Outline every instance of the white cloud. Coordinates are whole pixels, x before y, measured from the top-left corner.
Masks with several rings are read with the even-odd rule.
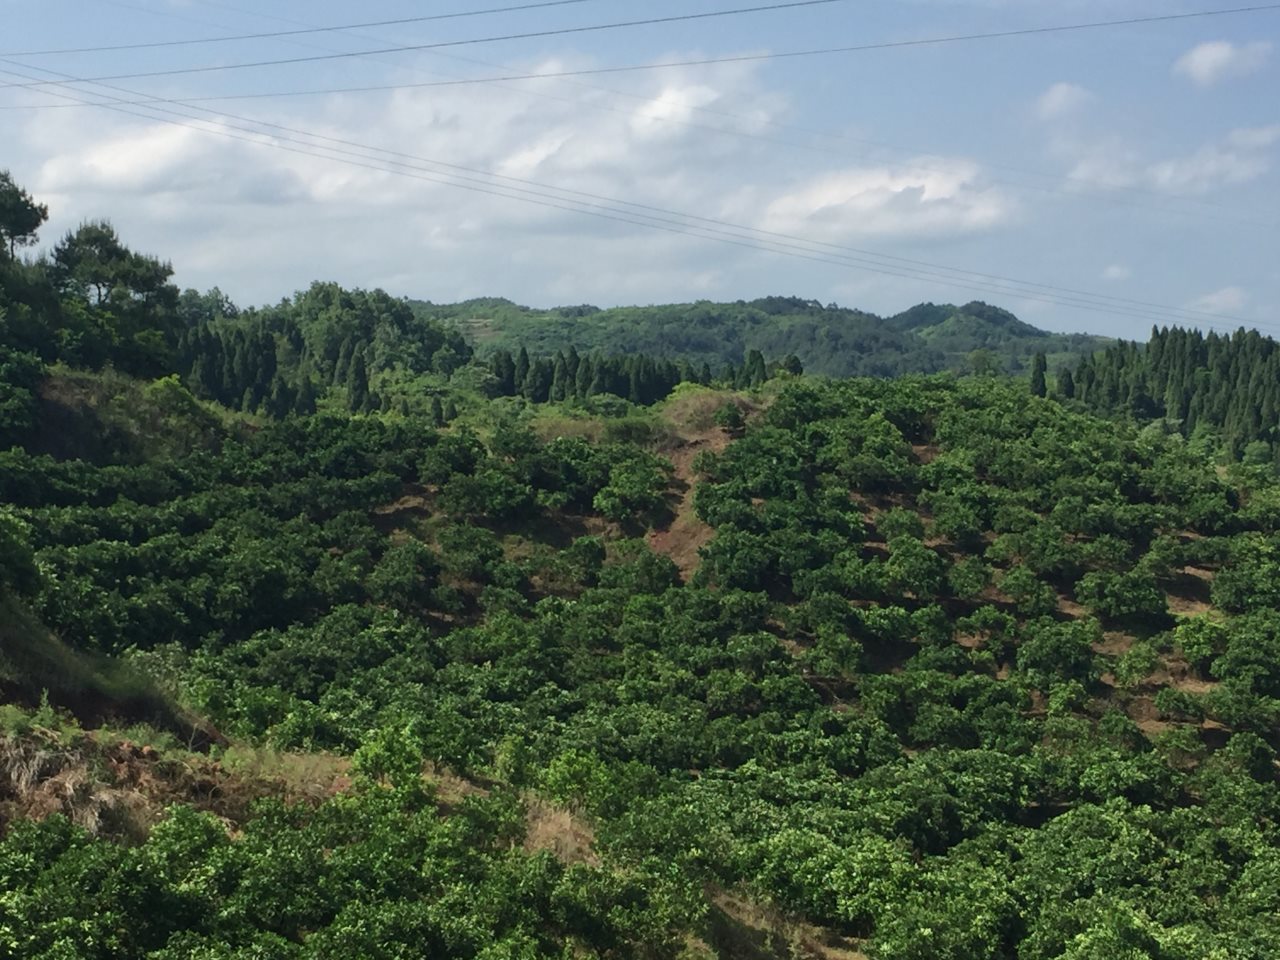
[[[1272,51],[1272,44],[1267,41],[1255,41],[1237,45],[1227,41],[1210,41],[1198,45],[1187,52],[1174,63],[1173,71],[1188,78],[1201,87],[1209,87],[1227,78],[1247,75],[1259,71],[1266,63]]]
[[[1195,299],[1187,306],[1191,309],[1208,313],[1223,314],[1234,312],[1244,307],[1248,301],[1247,293],[1239,286],[1228,286]]]
[[[1132,269],[1126,265],[1120,264],[1113,264],[1106,267],[1101,274],[1102,279],[1113,281],[1121,281],[1130,279],[1132,276]]]
[[[482,294],[505,294],[531,302],[653,300],[699,291],[739,294],[760,273],[755,254],[732,246],[568,211],[563,195],[526,183],[488,180],[482,171],[691,214],[722,216],[729,200],[751,187],[775,185],[761,195],[775,195],[796,172],[796,162],[765,140],[712,135],[704,127],[736,124],[697,112],[707,104],[746,119],[740,127],[753,132],[787,108],[785,96],[760,88],[753,66],[735,65],[685,74],[668,70],[636,87],[630,97],[603,90],[566,89],[558,80],[536,81],[511,89],[487,85],[278,103],[254,111],[265,119],[299,130],[394,150],[398,156],[377,158],[345,143],[306,147],[285,140],[282,150],[178,126],[86,110],[47,111],[14,128],[7,160],[17,179],[50,205],[53,219],[42,235],[49,243],[84,218],[110,218],[131,247],[173,260],[179,284],[203,287],[217,284],[242,303],[272,301],[319,278],[363,285],[386,283],[396,293],[442,300]],[[329,150],[353,153],[354,164],[311,154]],[[643,221],[648,210],[623,207],[620,220]],[[801,170],[821,170],[824,158],[805,163]],[[461,190],[438,181],[466,178]],[[388,172],[389,159],[410,176]],[[757,206],[741,222],[756,223]],[[606,203],[576,194],[585,205]]]
[[[1093,99],[1093,95],[1085,88],[1069,82],[1058,82],[1049,87],[1037,100],[1036,111],[1041,120],[1049,121],[1077,111]]]
[[[764,230],[830,239],[844,237],[906,237],[951,236],[989,229],[1012,219],[1016,204],[999,189],[981,184],[978,166],[968,161],[932,157],[899,167],[865,167],[820,174],[770,201],[760,224]]]
[[[1135,149],[1119,138],[1111,138],[1087,145],[1075,143],[1062,147],[1064,153],[1075,153],[1075,161],[1069,175],[1080,182],[1112,188],[1138,187],[1179,194],[1203,194],[1222,187],[1253,181],[1269,171],[1272,165],[1272,149],[1280,140],[1280,125],[1234,129],[1218,142],[1203,145],[1190,154],[1153,161],[1142,158]]]
[[[1269,170],[1271,163],[1268,148],[1280,140],[1280,125],[1270,127],[1242,129],[1231,132],[1223,143],[1205,145],[1189,156],[1167,160],[1148,166],[1145,176],[1153,186],[1173,192],[1202,193],[1219,186],[1242,183],[1255,179]]]

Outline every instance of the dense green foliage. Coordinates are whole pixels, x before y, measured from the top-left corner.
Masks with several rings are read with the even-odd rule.
[[[1154,329],[1147,346],[1124,342],[1081,362],[1070,384],[1060,384],[1060,394],[1079,398],[1096,410],[1127,413],[1139,420],[1166,419],[1188,437],[1198,432],[1221,437],[1233,459],[1241,456],[1252,463],[1280,463],[1280,434],[1276,433],[1280,409],[1280,352],[1274,339],[1241,329],[1230,336],[1175,328]]]
[[[136,933],[130,956],[219,938],[320,954],[355,922],[428,938],[443,955],[478,956],[479,944],[525,937],[537,953],[582,931],[562,924],[556,898],[566,881],[607,899],[616,870],[653,902],[644,925],[602,933],[598,913],[585,943],[670,943],[683,923],[696,928],[702,886],[744,887],[812,920],[870,940],[877,957],[1087,956],[1081,944],[1128,944],[1135,957],[1268,956],[1275,950],[1277,891],[1257,884],[1274,869],[1276,792],[1270,757],[1280,703],[1272,600],[1275,484],[1254,472],[1221,479],[1174,435],[1128,432],[992,380],[809,383],[783,387],[764,419],[721,455],[702,458],[696,509],[717,532],[692,583],[639,542],[580,539],[564,550],[539,545],[539,517],[640,516],[656,507],[667,478],[639,449],[537,439],[514,423],[488,440],[392,418],[294,420],[208,455],[128,468],[96,468],[9,453],[3,493],[41,573],[25,593],[50,624],[75,643],[166,665],[189,700],[234,737],[263,736],[280,747],[349,749],[395,782],[424,759],[581,807],[596,821],[604,873],[571,871],[467,838],[449,852],[425,839],[443,827],[430,809],[374,789],[312,813],[267,813],[241,842],[181,815],[142,848],[149,893],[132,900],[108,874],[97,881]],[[29,865],[31,844],[51,845],[44,872],[5,875],[33,892],[95,868],[100,848],[53,823],[13,834],[2,856]],[[1150,698],[1149,677],[1184,651],[1213,689],[1164,704],[1169,729],[1151,739],[1126,714]],[[1185,565],[1217,570],[1213,599],[1233,618],[1175,620],[1164,601]],[[475,904],[525,904],[524,920],[473,915],[471,940],[450,931],[438,906],[453,895]],[[60,901],[50,891],[8,907],[6,925],[46,941]],[[207,881],[170,874],[168,848],[195,842]],[[1185,716],[1206,716],[1236,732],[1219,751],[1203,745]],[[1104,631],[1125,628],[1139,637],[1125,654],[1104,654]],[[514,901],[494,891],[530,870],[548,871]],[[420,832],[434,859],[424,864],[401,844]],[[178,895],[185,906],[160,916],[143,904]],[[1076,596],[1093,615],[1063,616],[1060,598]],[[383,867],[345,895],[346,872]],[[407,494],[421,499],[408,514],[380,512]],[[319,866],[319,851],[336,849],[351,867]],[[398,878],[450,875],[450,889]]]
[[[799,929],[846,938],[876,960],[1261,960],[1280,954],[1280,482],[1268,465],[1213,462],[1214,449],[1164,426],[1105,419],[1048,385],[1049,358],[1032,358],[1030,382],[984,375],[819,381],[768,367],[759,348],[727,377],[741,392],[674,384],[705,379],[699,366],[568,348],[475,358],[447,325],[388,297],[319,285],[277,307],[240,313],[216,293],[165,299],[182,330],[136,322],[112,359],[141,369],[164,353],[205,402],[171,376],[126,388],[118,375],[44,370],[44,361],[73,360],[53,334],[23,342],[8,326],[0,361],[0,639],[0,691],[37,704],[40,663],[112,665],[216,725],[214,740],[349,758],[350,781],[300,803],[266,796],[229,826],[185,796],[142,830],[75,813],[106,802],[79,779],[46,770],[50,705],[16,726],[0,711],[0,956],[24,958],[654,957],[824,956],[812,943],[729,936],[745,901]],[[47,453],[49,398],[83,381],[145,398],[136,431],[156,438],[75,455],[74,437]],[[549,807],[586,836],[562,848],[534,829]],[[31,819],[2,820],[21,791],[54,798]],[[86,295],[100,319],[136,310],[110,293]],[[71,659],[18,662],[2,655],[35,643]],[[48,704],[85,713],[72,688],[48,684]],[[947,327],[942,308],[921,308],[899,326]],[[701,547],[695,563],[671,541],[678,533]],[[13,277],[47,269],[12,260]]]
[[[718,372],[727,364],[740,364],[752,349],[769,358],[796,357],[806,371],[833,376],[865,375],[882,376],[940,371],[1015,372],[1025,369],[1036,352],[1049,354],[1055,368],[1093,352],[1110,341],[1096,336],[1048,334],[1020,321],[1006,311],[978,302],[962,306],[923,304],[890,318],[799,298],[773,297],[748,302],[683,304],[603,309],[587,306],[535,310],[494,298],[449,305],[414,303],[419,315],[460,327],[477,346],[518,350],[523,346],[533,354],[547,356],[570,349],[608,354],[646,354],[687,362],[699,370],[704,363]]]

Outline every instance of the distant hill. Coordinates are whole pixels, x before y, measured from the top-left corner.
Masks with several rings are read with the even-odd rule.
[[[709,364],[740,363],[747,350],[756,349],[772,360],[794,354],[808,372],[833,376],[861,375],[892,376],[907,373],[972,368],[974,351],[987,352],[979,362],[1000,371],[1021,372],[1035,353],[1046,352],[1054,369],[1112,344],[1109,338],[1080,334],[1053,334],[1027,324],[1006,310],[976,301],[961,306],[925,303],[890,317],[794,297],[769,297],[751,301],[691,303],[603,309],[587,305],[540,310],[489,297],[448,305],[417,301],[412,304],[419,317],[455,325],[477,349],[526,347],[534,355],[548,355],[572,346],[581,352],[643,353]]]

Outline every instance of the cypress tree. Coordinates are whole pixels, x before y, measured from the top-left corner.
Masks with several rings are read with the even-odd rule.
[[[241,394],[247,389],[251,389],[254,383],[254,372],[252,368],[248,345],[242,335],[237,334],[233,360],[233,387],[236,392]]]
[[[591,382],[587,392],[588,397],[608,392],[607,366],[603,358],[598,358],[594,364],[594,370]]]
[[[293,405],[293,397],[292,392],[286,382],[277,374],[273,378],[267,400],[266,410],[270,416],[277,419],[285,417]]]
[[[513,374],[513,378],[514,386],[513,393],[523,390],[525,384],[528,378],[531,366],[529,355],[527,349],[522,346],[517,357]]]
[[[215,392],[211,384],[212,377],[211,373],[212,365],[211,358],[207,355],[202,354],[196,357],[189,380],[194,394],[203,399],[211,399],[215,397]]]
[[[494,354],[492,362],[492,370],[498,382],[498,391],[500,396],[514,396],[517,390],[516,369],[516,364],[510,352],[506,350],[499,350]]]
[[[362,351],[356,353],[351,365],[349,376],[347,381],[348,397],[348,407],[351,412],[361,412],[366,409],[369,399],[369,383],[364,355]]]
[[[553,368],[549,361],[539,359],[531,364],[521,393],[533,403],[546,403],[549,398],[553,374]]]
[[[458,415],[458,411],[454,399],[451,397],[446,400],[444,408],[444,419],[446,423],[450,423],[456,419]]]
[[[431,415],[433,426],[440,427],[445,424],[445,416],[443,407],[439,396],[433,396],[431,402]]]
[[[351,362],[354,350],[354,346],[351,337],[346,337],[341,344],[333,372],[332,383],[337,384],[346,382],[349,375]]]
[[[1061,398],[1070,400],[1075,397],[1075,384],[1073,375],[1069,369],[1063,369],[1058,377],[1058,393]]]
[[[1037,352],[1034,356],[1031,375],[1030,388],[1032,395],[1045,398],[1047,390],[1046,381],[1047,359],[1044,353]]]
[[[563,402],[571,393],[571,388],[567,386],[571,382],[568,371],[568,365],[565,357],[561,354],[557,356],[553,369],[552,380],[549,393],[549,401],[554,402]]]
[[[315,390],[310,377],[305,377],[302,382],[293,406],[294,412],[302,416],[310,416],[316,413],[316,399]]]
[[[593,364],[590,358],[582,358],[580,362],[575,377],[575,398],[584,399],[588,396],[594,375]]]

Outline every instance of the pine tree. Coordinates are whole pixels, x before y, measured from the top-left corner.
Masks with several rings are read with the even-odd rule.
[[[444,407],[444,419],[446,423],[450,423],[458,418],[458,410],[454,400],[451,396],[447,400]]]

